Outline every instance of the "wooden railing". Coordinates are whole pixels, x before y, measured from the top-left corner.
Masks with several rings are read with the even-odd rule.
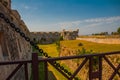
[[[23,64],[24,65],[25,75],[25,79],[28,80],[28,70],[27,66],[29,62],[30,63],[32,64],[32,70],[33,80],[39,80],[39,69],[38,65],[39,67],[39,62],[43,62],[45,66],[44,70],[45,76],[44,80],[45,78],[45,80],[49,80],[48,77],[48,63],[49,63],[56,69],[66,78],[69,80],[73,80],[78,73],[81,69],[86,63],[88,60],[89,62],[89,66],[88,66],[89,71],[88,75],[89,73],[89,80],[97,79],[101,80],[105,80],[103,79],[102,78],[102,72],[104,67],[102,67],[103,63],[102,64],[103,60],[103,59],[108,63],[110,67],[114,70],[110,77],[107,79],[112,80],[113,80],[114,77],[117,73],[119,77],[120,80],[120,71],[119,73],[120,68],[120,64],[119,62],[117,66],[114,66],[110,60],[109,61],[108,57],[105,56],[110,55],[120,55],[120,51],[118,51],[116,52],[103,53],[99,54],[89,54],[77,56],[68,56],[64,57],[50,58],[39,58],[37,53],[33,53],[32,56],[32,60],[18,61],[16,61],[12,62],[14,61],[6,62],[0,62],[0,66],[5,65],[9,65],[18,64],[18,65],[6,79],[6,80],[10,80],[13,76],[20,68]],[[71,76],[70,76],[66,74],[58,67],[59,65],[56,67],[53,63],[56,61],[65,60],[78,59],[79,59],[82,58],[84,59],[77,69],[75,70]],[[96,57],[97,59],[97,63],[98,67],[96,71],[93,70],[94,62],[95,59],[93,58]],[[120,58],[119,56],[118,58]]]

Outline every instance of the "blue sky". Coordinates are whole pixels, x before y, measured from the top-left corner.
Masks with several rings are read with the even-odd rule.
[[[116,31],[117,29],[120,25],[120,0],[12,0],[12,8],[18,10],[19,14],[20,12],[21,17],[24,21],[28,27],[30,31],[62,31],[62,29],[70,30],[74,30],[79,29],[79,34],[90,34],[94,33],[107,31],[108,32]]]

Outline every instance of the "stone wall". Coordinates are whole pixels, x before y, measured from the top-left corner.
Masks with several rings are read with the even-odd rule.
[[[64,30],[61,32],[31,32],[31,36],[32,40],[34,40],[42,44],[49,44],[55,42],[61,38],[62,36],[63,40],[72,40],[76,39],[77,36],[78,38],[78,34],[79,30],[73,31],[68,31]]]
[[[9,25],[2,19],[0,19],[0,61],[10,61],[21,60],[30,59],[31,57],[32,48],[29,43],[25,41],[22,37],[11,28],[10,25]],[[5,16],[9,18],[11,22],[12,22],[19,28],[28,36],[30,37],[30,33],[27,27],[23,21],[22,21],[20,16],[18,12],[16,11],[18,10],[12,10],[11,7],[11,0],[0,0],[0,12],[4,13]],[[1,80],[5,80],[5,79],[11,72],[16,66],[17,65],[9,65],[7,66],[0,66],[0,78]],[[22,67],[13,78],[12,80],[24,80],[24,71]]]
[[[63,36],[63,39],[66,40],[75,40],[78,36],[79,29],[78,29],[75,31],[66,31],[65,29],[61,32],[61,36]]]
[[[31,36],[32,40],[36,41],[41,44],[49,44],[55,42],[55,41],[59,40],[60,37],[60,33],[58,32],[31,32]]]

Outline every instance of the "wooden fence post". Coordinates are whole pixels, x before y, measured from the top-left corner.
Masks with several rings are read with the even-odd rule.
[[[98,62],[97,63],[98,67],[97,65],[98,68],[95,72],[93,69],[94,63],[94,59],[92,55],[90,58],[89,56],[89,80],[94,80],[95,79],[102,80],[102,56],[96,56],[94,57],[98,57]]]
[[[32,70],[33,76],[33,80],[39,80],[39,66],[38,57],[38,53],[32,53]]]
[[[89,80],[92,80],[92,57],[89,57]]]
[[[48,80],[48,66],[47,61],[44,62],[44,66],[45,70],[44,68],[45,72],[44,70],[45,74],[45,80]]]

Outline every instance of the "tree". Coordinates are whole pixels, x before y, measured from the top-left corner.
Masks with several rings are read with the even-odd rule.
[[[120,26],[117,30],[117,31],[120,35]]]

